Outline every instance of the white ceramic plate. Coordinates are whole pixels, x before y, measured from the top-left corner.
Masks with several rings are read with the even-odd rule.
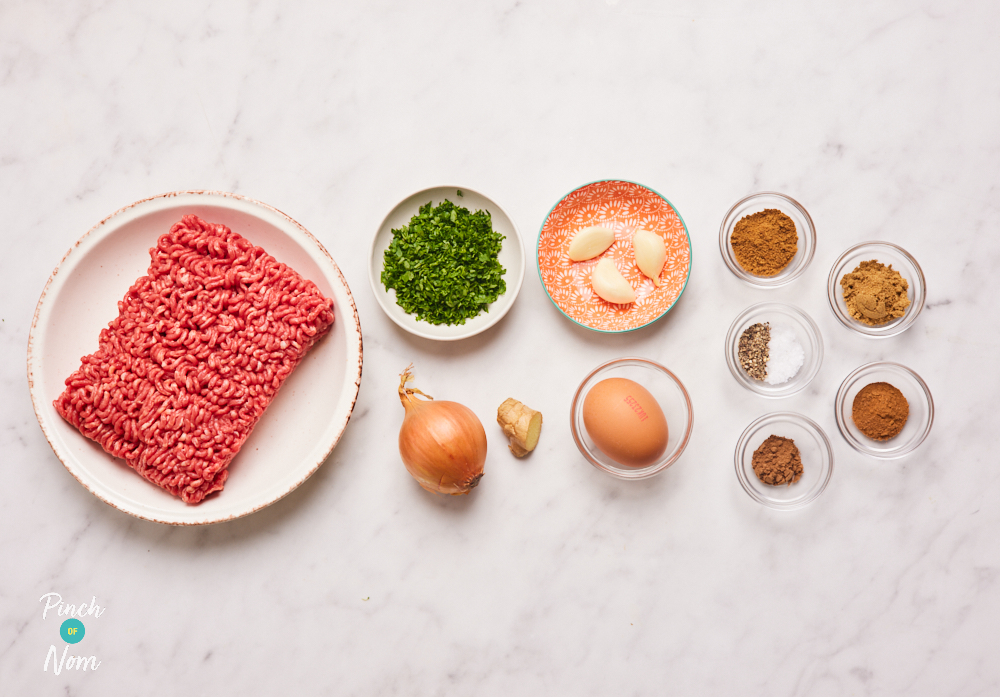
[[[264,204],[230,193],[189,191],[171,193],[139,201],[112,214],[89,231],[68,252],[51,276],[37,306],[29,337],[28,356],[29,386],[38,421],[52,448],[71,474],[99,499],[134,516],[167,524],[196,525],[231,520],[254,512],[286,496],[317,470],[334,448],[348,423],[359,389],[362,369],[362,338],[355,304],[344,277],[325,249],[307,230],[283,213]],[[117,305],[135,280],[146,273],[150,260],[148,249],[184,215],[193,213],[210,222],[225,224],[317,284],[322,292],[334,300],[335,322],[329,334],[315,346],[286,381],[231,465],[224,490],[197,505],[188,505],[134,473],[122,460],[112,457],[61,418],[51,403],[63,392],[65,378],[79,367],[81,357],[97,350],[99,331],[118,315]]]
[[[498,322],[512,306],[522,284],[525,266],[522,239],[513,221],[499,205],[482,194],[466,187],[440,186],[419,191],[397,204],[384,219],[373,239],[370,251],[369,276],[372,290],[379,304],[392,321],[405,330],[425,338],[445,341],[463,339],[481,333]],[[408,224],[411,218],[419,212],[419,207],[431,201],[435,207],[446,199],[471,211],[486,210],[491,214],[493,230],[505,236],[498,259],[505,270],[506,291],[484,312],[460,325],[436,325],[423,321],[419,321],[396,304],[394,290],[386,291],[380,280],[383,267],[383,254],[392,241],[392,231]],[[464,196],[456,196],[459,189]]]

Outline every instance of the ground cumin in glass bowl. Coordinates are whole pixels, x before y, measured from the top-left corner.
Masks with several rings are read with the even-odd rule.
[[[725,216],[720,229],[720,249],[724,262],[734,275],[750,285],[761,288],[774,288],[786,285],[800,276],[813,258],[816,245],[816,233],[811,217],[802,205],[793,199],[783,194],[775,192],[759,192],[746,197],[737,202]],[[763,276],[750,273],[742,267],[737,259],[730,241],[736,224],[743,218],[768,209],[776,209],[788,216],[795,224],[797,235],[797,252],[788,264],[775,275]]]
[[[923,442],[929,433],[933,422],[934,412],[933,398],[927,385],[914,371],[900,364],[891,362],[875,362],[861,366],[846,377],[836,395],[835,410],[838,427],[846,441],[856,450],[864,454],[881,459],[894,459],[909,454]],[[903,429],[895,436],[885,441],[874,440],[864,435],[855,424],[853,417],[853,406],[856,395],[867,385],[880,382],[888,383],[899,390],[908,402],[909,414]]]
[[[729,368],[735,379],[744,387],[764,397],[773,398],[785,397],[796,393],[805,388],[818,372],[823,356],[823,343],[818,327],[808,314],[796,307],[782,303],[766,302],[753,305],[742,312],[733,322],[726,337],[726,357]],[[753,378],[743,369],[739,357],[739,341],[746,328],[758,323],[768,323],[773,328],[785,328],[791,331],[804,351],[804,362],[797,373],[786,382],[774,385]]]
[[[795,510],[806,506],[814,501],[825,489],[832,475],[833,465],[833,454],[829,440],[820,426],[803,415],[791,412],[779,412],[762,416],[749,425],[739,439],[735,452],[735,463],[736,473],[741,485],[750,497],[765,506],[779,510]],[[773,485],[766,484],[759,479],[752,466],[754,453],[771,434],[793,440],[800,453],[803,471],[799,480],[791,484]]]
[[[913,257],[899,246],[886,242],[867,242],[850,247],[833,264],[828,281],[828,298],[834,313],[839,321],[847,327],[865,336],[877,338],[889,337],[899,334],[912,326],[923,307],[925,299],[925,280],[921,269]],[[877,261],[897,271],[907,281],[910,304],[902,317],[883,324],[869,325],[856,319],[851,315],[845,302],[841,281],[845,275],[854,271],[862,261]]]

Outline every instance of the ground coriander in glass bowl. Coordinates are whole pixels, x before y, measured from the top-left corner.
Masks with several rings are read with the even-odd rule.
[[[865,336],[876,338],[890,337],[901,333],[912,326],[923,307],[926,293],[923,272],[914,258],[899,246],[886,242],[867,242],[850,247],[834,263],[828,279],[828,298],[835,316],[845,326]]]

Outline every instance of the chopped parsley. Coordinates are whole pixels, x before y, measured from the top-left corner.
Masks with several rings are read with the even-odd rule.
[[[481,209],[473,213],[446,200],[435,208],[430,201],[422,206],[406,227],[392,230],[393,239],[385,253],[381,281],[387,290],[395,289],[397,303],[404,311],[432,324],[464,324],[466,320],[477,315],[506,291],[506,284],[502,277],[505,271],[497,259],[505,236],[493,231],[490,213]]]

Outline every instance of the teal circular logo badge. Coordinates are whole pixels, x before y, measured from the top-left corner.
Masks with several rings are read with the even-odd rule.
[[[79,642],[84,638],[85,628],[82,622],[74,618],[65,620],[60,627],[60,635],[63,640],[71,645]]]

